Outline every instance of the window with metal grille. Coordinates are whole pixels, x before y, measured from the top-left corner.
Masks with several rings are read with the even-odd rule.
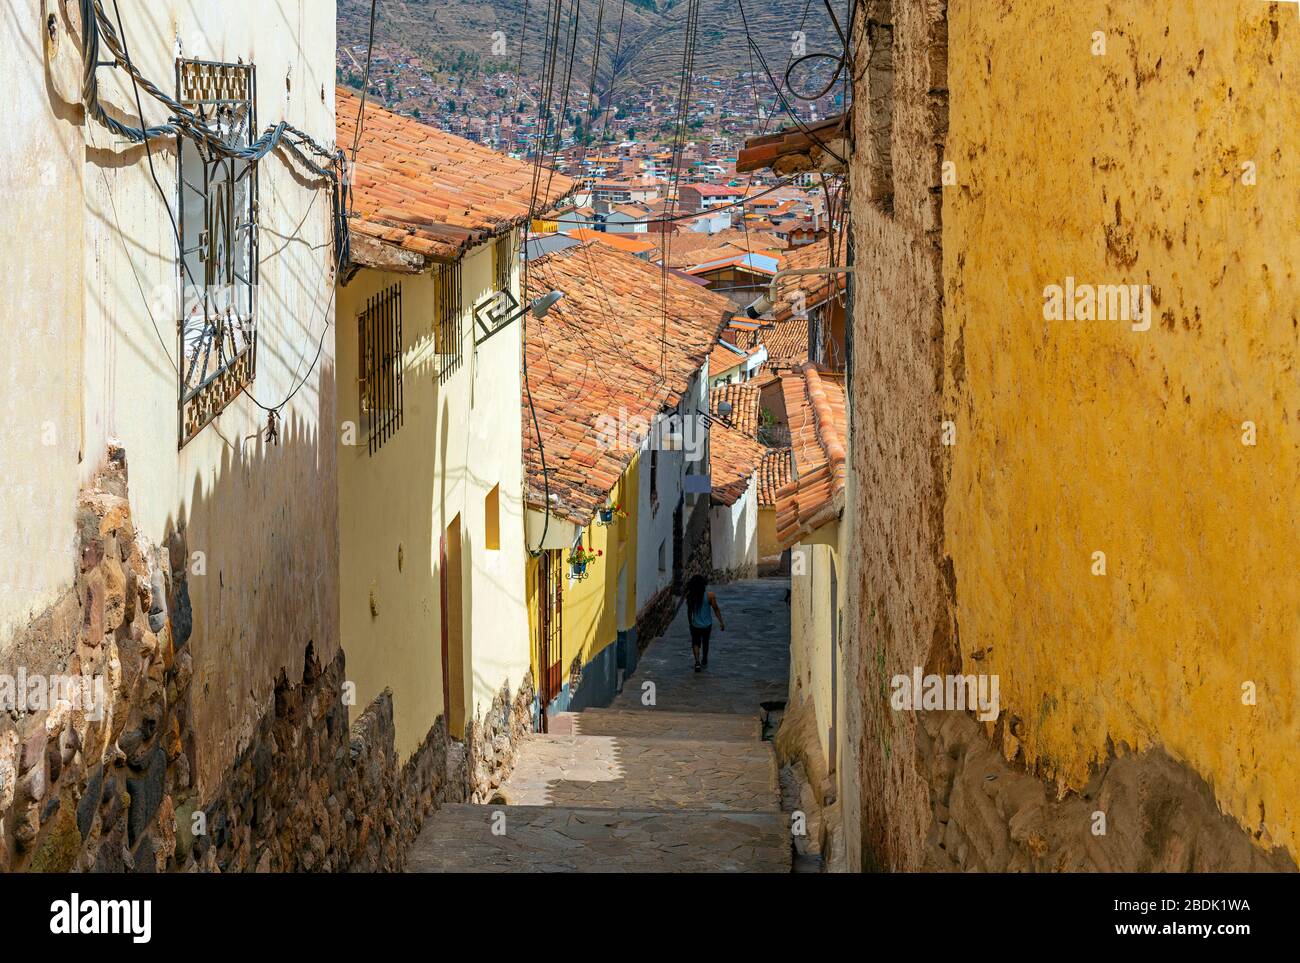
[[[366,309],[358,316],[358,347],[360,408],[362,429],[367,435],[369,452],[372,456],[401,426],[403,421],[403,394],[401,292],[400,284],[396,284],[367,300]]]
[[[182,294],[178,328],[179,349],[178,436],[182,447],[223,411],[254,378],[256,346],[256,291],[258,274],[257,199],[257,163],[223,156],[201,149],[190,137],[178,136],[178,226],[181,246],[178,269]],[[250,65],[177,60],[177,96],[224,144],[247,148],[256,136],[255,69]]]
[[[441,358],[440,381],[444,381],[461,366],[463,349],[462,329],[461,264],[459,260],[453,263],[440,266],[435,272],[436,326],[436,347]]]
[[[494,290],[498,291],[509,290],[510,285],[512,262],[512,235],[508,233],[497,239],[493,247],[494,257],[494,270],[495,286]]]

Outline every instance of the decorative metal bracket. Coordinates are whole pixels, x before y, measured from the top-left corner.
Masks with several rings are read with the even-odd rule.
[[[475,307],[474,314],[477,327],[475,334],[475,348],[479,346],[495,334],[507,327],[524,313],[519,310],[519,303],[510,291],[502,289],[491,295]]]

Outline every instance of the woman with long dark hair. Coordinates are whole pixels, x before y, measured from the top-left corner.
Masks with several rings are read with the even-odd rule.
[[[712,616],[716,614],[720,630],[725,632],[725,623],[714,593],[707,590],[707,581],[703,575],[694,575],[687,583],[685,599],[693,653],[695,662],[694,668],[697,673],[707,666],[709,643],[712,626]]]

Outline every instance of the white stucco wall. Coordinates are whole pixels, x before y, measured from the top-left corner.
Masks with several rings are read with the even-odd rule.
[[[0,59],[0,122],[8,133],[0,142],[0,183],[8,224],[0,236],[0,259],[9,274],[0,292],[0,387],[5,411],[0,420],[0,549],[6,562],[0,568],[0,658],[15,632],[72,586],[75,501],[81,456],[82,186],[84,150],[76,110],[53,98],[47,84],[40,0],[10,0],[0,7],[0,32],[5,38],[6,55]]]
[[[708,496],[686,495],[684,490],[687,472],[708,476],[707,433],[703,436],[703,456],[692,462],[688,460],[684,451],[659,451],[657,458],[657,507],[652,506],[650,481],[652,460],[649,449],[657,434],[652,428],[640,461],[638,504],[639,535],[637,545],[637,582],[636,605],[638,612],[661,591],[672,583],[673,561],[673,527],[674,513],[679,501],[683,499],[684,529],[698,498]],[[707,362],[693,377],[675,410],[682,425],[695,425],[701,412],[706,411]],[[663,414],[657,423],[667,422],[669,416]],[[662,545],[664,565],[660,568],[660,549]]]
[[[757,475],[751,477],[744,495],[731,506],[713,505],[710,512],[712,564],[715,571],[752,573],[756,571],[758,556],[758,524]]]

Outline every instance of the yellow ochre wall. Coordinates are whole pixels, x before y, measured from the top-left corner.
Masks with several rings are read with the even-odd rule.
[[[611,526],[602,526],[593,522],[583,529],[582,544],[586,549],[603,551],[603,555],[588,567],[588,577],[583,580],[568,579],[568,549],[559,552],[566,574],[563,589],[562,632],[562,654],[563,680],[568,680],[568,670],[577,657],[584,666],[610,645],[616,642],[619,631],[631,628],[636,623],[636,548],[638,475],[640,458],[638,454],[611,492],[610,501],[619,504],[626,513],[626,518],[618,519]],[[530,639],[537,639],[537,558],[527,559],[527,592]],[[619,564],[626,566],[625,604],[622,611],[617,611]],[[539,653],[535,643],[530,654],[535,679],[540,679],[542,668],[536,664]]]
[[[468,720],[486,711],[503,684],[514,694],[529,668],[528,624],[524,596],[519,327],[497,334],[474,353],[471,311],[493,289],[493,256],[491,243],[474,248],[462,262],[463,360],[460,369],[439,385],[440,360],[435,346],[435,296],[432,275],[396,275],[364,269],[338,293],[339,419],[357,425],[354,444],[340,431],[340,616],[348,679],[357,685],[355,716],[387,686],[393,689],[397,750],[404,760],[420,745],[443,710],[439,568],[439,538],[458,517],[461,537],[462,674],[451,683],[463,687]],[[402,305],[404,424],[371,456],[359,418],[357,318],[369,297],[400,282]],[[487,549],[485,505],[488,494],[499,484],[500,549]]]
[[[1006,1],[992,17],[983,0],[956,0],[949,6],[951,125],[945,158],[955,164],[959,185],[945,188],[943,210],[947,412],[957,425],[945,513],[946,549],[953,559],[964,670],[999,673],[1002,711],[1023,721],[1023,739],[1007,741],[1032,766],[1077,790],[1112,743],[1140,750],[1160,744],[1211,782],[1220,805],[1267,844],[1300,854],[1300,767],[1295,766],[1300,682],[1300,382],[1297,377],[1300,244],[1300,19],[1295,8],[1244,0],[1153,0],[1144,3]],[[1147,332],[1118,321],[1043,321],[1043,289],[1069,276],[1080,282],[1152,284],[1155,319]],[[1258,705],[1242,705],[1246,681],[1258,687]],[[1093,56],[1094,31],[1105,32],[1106,55]],[[1245,421],[1257,426],[1257,445],[1242,444]],[[1105,552],[1106,575],[1093,575],[1094,552]],[[1245,163],[1256,164],[1257,184],[1242,183]]]

